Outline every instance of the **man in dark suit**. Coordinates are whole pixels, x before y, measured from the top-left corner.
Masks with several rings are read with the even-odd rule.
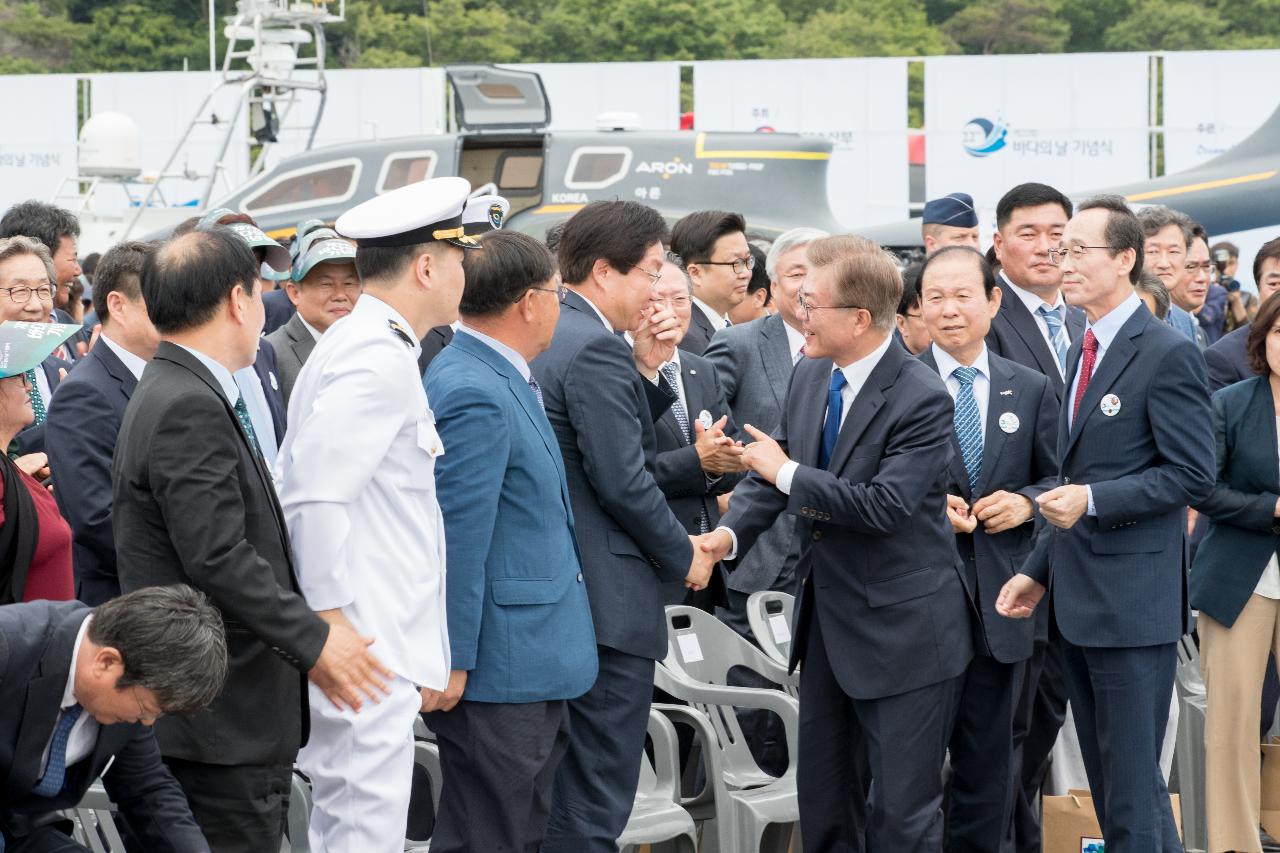
[[[742,448],[713,364],[701,357],[677,349],[659,370],[677,397],[656,423],[657,457],[655,478],[673,512],[691,535],[705,534],[715,527],[721,516],[716,497],[730,492],[743,468],[741,461]],[[676,314],[681,335],[688,329],[692,307],[688,280],[677,265],[667,260],[662,267],[662,277],[654,293],[654,308],[668,308]],[[720,572],[714,572],[708,589],[685,596],[683,601],[711,612],[728,605]]]
[[[36,240],[23,236],[0,239],[0,301],[0,321],[49,322],[52,304],[54,273],[48,250]],[[48,404],[65,371],[71,370],[71,364],[51,354],[38,368],[28,371],[29,393],[35,418],[32,424],[19,432],[9,450],[17,456],[44,453],[45,423]]]
[[[445,325],[432,328],[420,342],[421,350],[418,361],[420,372],[425,376],[427,369],[431,362],[452,340],[455,332],[451,326]]]
[[[1084,334],[1084,314],[1077,308],[1066,304],[1061,294],[1061,271],[1050,262],[1049,249],[1057,247],[1073,207],[1069,199],[1055,188],[1039,183],[1025,183],[1010,189],[997,203],[997,231],[992,245],[1001,267],[996,286],[1001,290],[1000,310],[993,319],[986,341],[990,352],[1046,375],[1060,402],[1063,394],[1063,365],[1069,346]],[[1036,642],[1028,667],[1014,733],[1017,766],[1021,767],[1021,786],[1014,814],[1016,850],[1020,853],[1038,853],[1040,846],[1040,793],[1048,768],[1050,755],[1065,717],[1067,699],[1056,628],[1047,612],[1036,620]]]
[[[452,669],[465,672],[464,690],[427,718],[439,744],[445,782],[431,846],[437,851],[537,850],[543,841],[556,770],[570,739],[568,701],[588,691],[597,675],[595,635],[576,542],[571,503],[560,451],[527,364],[549,346],[560,310],[559,285],[550,251],[528,235],[498,232],[484,236],[479,250],[467,254],[459,334],[431,367],[425,383],[445,452],[436,463],[436,482],[445,525],[449,635]]]
[[[1060,485],[1036,499],[1049,525],[1023,568],[1002,589],[996,611],[1014,617],[1030,617],[1053,576],[1053,612],[1062,635],[1068,691],[1090,786],[1108,851],[1181,851],[1159,760],[1173,686],[1177,641],[1188,629],[1185,508],[1206,499],[1214,486],[1213,437],[1204,363],[1195,344],[1152,317],[1133,290],[1143,262],[1143,230],[1121,196],[1101,196],[1082,204],[1063,234],[1063,248],[1054,253],[1063,270],[1065,295],[1088,314],[1089,329],[1068,357],[1068,393],[1059,428]]]
[[[113,464],[113,522],[122,590],[187,582],[209,595],[226,622],[231,669],[226,688],[209,709],[186,719],[162,719],[156,729],[161,752],[184,790],[205,835],[218,850],[275,851],[282,836],[294,758],[307,733],[306,672],[334,702],[359,707],[358,690],[375,691],[371,673],[385,671],[366,649],[368,640],[312,611],[299,593],[282,514],[247,411],[231,374],[253,362],[263,321],[257,264],[247,245],[227,229],[217,228],[178,236],[146,260],[141,287],[149,315],[163,339],[126,407]]]
[[[1058,402],[1047,379],[1036,371],[987,352],[984,342],[1001,297],[991,270],[980,253],[969,247],[946,247],[927,259],[920,274],[923,320],[934,343],[919,357],[941,376],[955,400],[953,453],[949,470],[948,513],[965,570],[966,585],[978,617],[975,623],[975,654],[967,672],[950,753],[952,770],[948,836],[950,852],[995,853],[1009,848],[1012,811],[1020,781],[1013,740],[1015,714],[1034,638],[1034,622],[1003,619],[994,610],[996,595],[1030,552],[1035,532],[1035,498],[1053,486],[1057,476],[1056,449]]]
[[[327,229],[315,231],[293,263],[291,279],[284,283],[283,289],[298,310],[285,325],[265,337],[275,350],[281,395],[287,405],[294,382],[320,336],[336,321],[350,314],[361,293],[361,283],[355,267],[356,246]]]
[[[93,607],[121,594],[111,519],[112,496],[111,467],[119,430],[129,398],[160,341],[141,294],[141,275],[145,259],[155,251],[152,243],[127,242],[116,245],[101,258],[94,294],[95,308],[103,326],[96,344],[59,388],[48,410],[46,445],[57,503],[73,532],[73,558],[77,599]]]
[[[570,288],[550,347],[531,365],[563,457],[596,635],[599,674],[590,691],[570,703],[570,745],[556,777],[551,816],[542,850],[548,853],[612,853],[633,805],[653,685],[654,661],[666,655],[667,643],[663,607],[683,583],[705,588],[712,566],[708,557],[695,555],[689,535],[668,506],[653,476],[656,452],[654,422],[672,403],[672,394],[657,368],[671,356],[676,322],[673,311],[650,311],[653,284],[660,276],[665,225],[659,213],[639,203],[615,201],[591,203],[567,222],[558,245],[560,272]],[[620,333],[632,329],[636,345],[629,349]]]
[[[1225,335],[1203,352],[1208,371],[1209,389],[1211,394],[1222,388],[1255,375],[1249,366],[1246,350],[1246,341],[1250,324],[1246,324]],[[1254,280],[1258,289],[1259,305],[1280,290],[1280,237],[1267,242],[1259,249],[1253,264]]]
[[[0,848],[10,853],[37,853],[87,850],[69,838],[70,823],[58,810],[72,808],[100,775],[106,790],[143,850],[194,853],[211,849],[194,820],[181,789],[162,762],[151,727],[158,715],[194,713],[211,703],[222,687],[227,667],[226,641],[218,612],[191,587],[179,586],[143,590],[91,610],[79,602],[39,601],[0,608],[0,732],[0,774],[6,778],[0,798]]]
[[[945,477],[952,451],[953,402],[938,375],[895,343],[891,335],[902,282],[893,260],[870,241],[845,235],[816,241],[807,248],[813,270],[801,294],[807,357],[795,369],[781,423],[772,439],[748,423],[742,428],[754,438],[743,457],[752,472],[738,487],[722,525],[700,547],[725,560],[749,551],[757,537],[784,511],[797,515],[802,548],[797,569],[800,585],[792,651],[793,667],[801,662],[798,796],[805,851],[864,850],[883,851],[941,851],[943,835],[941,769],[966,668],[972,656],[970,609],[946,509]],[[867,785],[855,756],[865,751],[873,783],[869,819],[861,796]]]
[[[680,348],[695,355],[702,355],[715,332],[730,325],[728,314],[731,309],[745,300],[755,262],[745,236],[746,222],[740,214],[708,209],[690,214],[677,222],[671,233],[671,250],[680,260],[691,284],[694,306],[688,331],[681,342]]]

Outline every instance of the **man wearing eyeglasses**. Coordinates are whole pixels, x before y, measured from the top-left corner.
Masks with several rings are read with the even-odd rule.
[[[0,321],[48,322],[53,304],[53,263],[47,249],[37,241],[22,235],[0,240]],[[30,396],[35,416],[34,422],[18,433],[10,449],[18,455],[43,454],[45,447],[45,421],[53,393],[71,364],[52,355],[28,373],[27,379],[31,384]]]
[[[1203,501],[1214,487],[1213,438],[1205,365],[1194,345],[1153,317],[1133,290],[1144,263],[1144,231],[1122,197],[1111,195],[1083,202],[1063,233],[1063,247],[1052,252],[1063,273],[1064,296],[1085,311],[1090,327],[1068,355],[1067,395],[1059,425],[1060,485],[1035,498],[1040,514],[1050,525],[1019,572],[1003,586],[995,607],[1002,616],[1027,619],[1040,607],[1051,606],[1062,637],[1063,661],[1075,725],[1108,852],[1173,853],[1182,851],[1159,761],[1173,691],[1177,641],[1189,630],[1186,597],[1185,507]],[[1053,600],[1042,603],[1052,573]]]
[[[954,404],[939,375],[895,343],[891,334],[902,285],[894,260],[872,242],[852,235],[815,240],[807,249],[812,271],[799,299],[808,356],[794,368],[781,423],[771,437],[748,423],[742,429],[754,439],[743,456],[752,473],[736,488],[729,512],[702,547],[720,559],[737,560],[783,512],[795,515],[801,547],[795,575],[800,579],[792,651],[792,666],[800,665],[800,731],[797,785],[805,851],[852,851],[867,850],[941,853],[943,839],[941,766],[972,649],[970,611],[953,534],[945,516],[947,468],[951,455]],[[872,777],[871,803],[864,798]]]
[[[680,344],[680,349],[702,356],[716,331],[730,325],[729,311],[745,300],[755,263],[745,236],[746,222],[740,214],[709,209],[691,214],[678,221],[671,233],[671,249],[681,260],[691,283],[694,311],[692,315],[689,330]]]
[[[1144,265],[1156,274],[1169,292],[1172,304],[1165,322],[1204,349],[1204,336],[1193,314],[1203,306],[1208,282],[1196,282],[1196,268],[1189,268],[1189,252],[1192,241],[1194,222],[1184,214],[1161,205],[1144,208],[1136,213],[1144,233]]]

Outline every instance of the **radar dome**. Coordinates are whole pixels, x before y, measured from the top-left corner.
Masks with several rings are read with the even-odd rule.
[[[134,178],[140,174],[140,135],[136,122],[127,115],[117,112],[104,112],[95,115],[85,123],[80,133],[78,159],[80,173],[85,176],[108,178]]]

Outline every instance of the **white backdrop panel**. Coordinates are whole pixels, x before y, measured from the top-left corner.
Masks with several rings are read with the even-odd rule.
[[[518,64],[509,67],[540,73],[551,107],[551,130],[576,131],[596,129],[596,116],[605,112],[629,112],[639,117],[639,130],[678,130],[680,111],[680,65],[675,62],[617,62],[613,63],[552,63]]]
[[[908,204],[907,119],[907,60],[899,58],[863,59],[722,61],[694,63],[694,99],[697,130],[715,131],[757,131],[800,132],[828,137],[836,146],[828,171],[828,191],[832,212],[845,226],[854,227],[905,218]]]
[[[1165,174],[1171,174],[1188,169],[1222,153],[1246,137],[1268,117],[1280,102],[1280,50],[1228,51],[1166,53],[1163,60],[1163,114],[1165,133]]]
[[[75,176],[77,131],[76,77],[70,75],[0,75],[0,103],[4,103],[10,118],[0,136],[0,211],[17,202],[29,199],[47,201],[52,198],[62,178]]]
[[[925,62],[926,192],[928,199],[962,190],[974,196],[984,233],[993,229],[995,205],[1003,193],[1018,183],[1039,180],[1070,194],[1143,179],[1148,176],[1148,57],[1142,53],[1123,54],[930,57]]]
[[[127,114],[136,122],[140,134],[141,165],[144,175],[159,174],[211,89],[215,78],[207,72],[129,72],[90,75],[92,114],[111,111]],[[245,139],[244,118],[237,110],[238,90],[222,89],[215,98],[213,114],[220,120],[217,125],[201,124],[194,127],[187,144],[171,167],[171,173],[210,174],[225,137],[229,120],[236,122],[223,159],[224,169],[215,184],[211,199],[216,200],[248,179],[248,146],[239,142]],[[179,178],[165,180],[161,188],[169,205],[181,205],[197,200],[204,189],[207,179],[190,180]],[[124,196],[101,191],[96,201],[96,208],[105,213],[123,207]]]

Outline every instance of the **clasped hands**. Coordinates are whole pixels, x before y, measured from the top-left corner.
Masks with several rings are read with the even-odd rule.
[[[1001,490],[981,498],[970,507],[960,496],[947,494],[946,515],[956,533],[973,533],[980,522],[986,533],[993,534],[1016,528],[1031,519],[1034,513],[1034,506],[1030,499],[1020,494]]]

